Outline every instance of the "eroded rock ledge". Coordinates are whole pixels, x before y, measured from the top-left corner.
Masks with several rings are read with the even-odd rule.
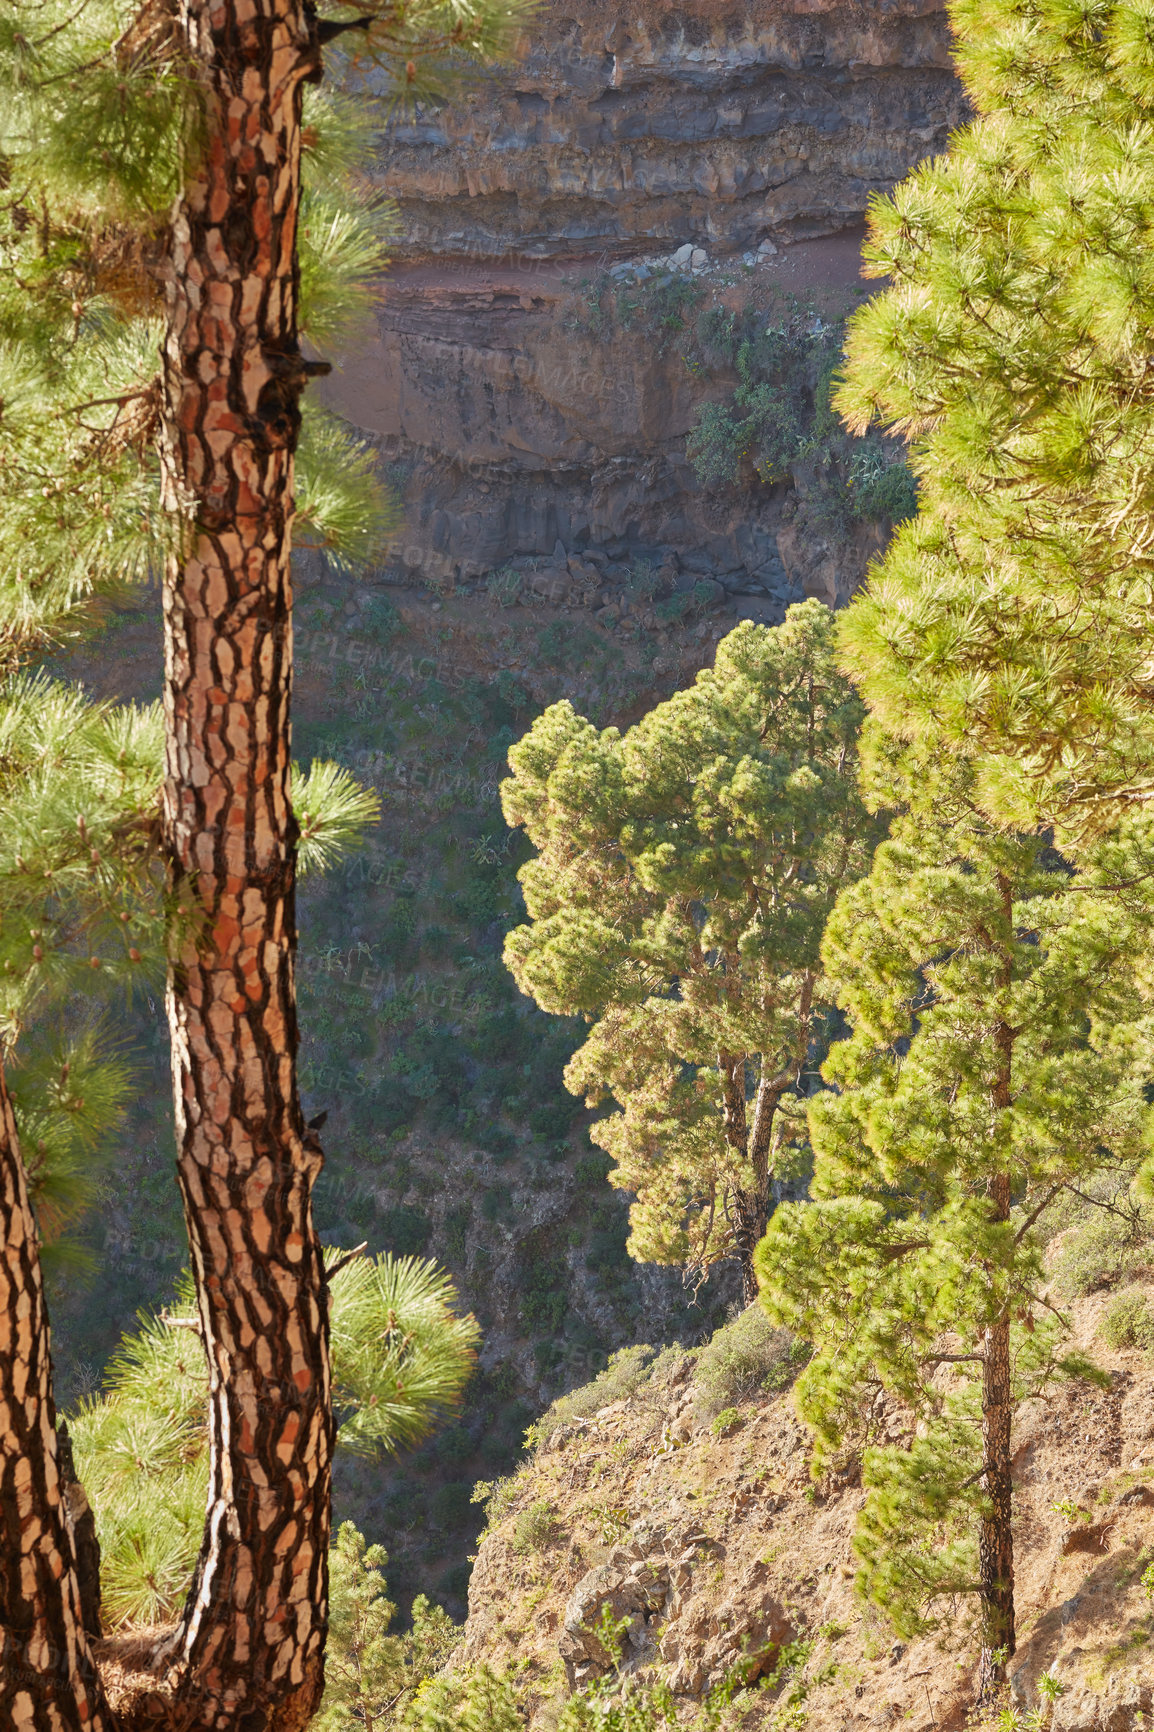
[[[945,8],[933,0],[866,6],[786,0],[781,4],[604,7],[551,5],[533,20],[514,68],[497,73],[466,102],[418,116],[388,134],[377,167],[382,185],[401,207],[407,248],[441,256],[620,254],[650,243],[694,240],[736,252],[769,234],[796,237],[830,233],[861,218],[871,191],[888,188],[923,156],[939,152],[964,111],[950,61]]]

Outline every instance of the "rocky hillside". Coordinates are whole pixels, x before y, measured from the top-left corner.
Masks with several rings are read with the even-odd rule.
[[[750,1313],[701,1352],[636,1350],[620,1357],[598,1383],[555,1405],[539,1427],[533,1458],[496,1492],[472,1577],[463,1665],[516,1663],[535,1726],[546,1726],[559,1695],[607,1669],[606,1655],[591,1629],[604,1607],[632,1623],[626,1650],[628,1668],[667,1681],[687,1708],[741,1660],[749,1688],[736,1699],[743,1724],[824,1732],[860,1732],[903,1724],[922,1732],[947,1732],[970,1717],[975,1646],[965,1610],[933,1636],[905,1643],[854,1595],[851,1537],[863,1495],[856,1471],[811,1483],[806,1436],[792,1409],[788,1355],[786,1343]],[[1154,1560],[1154,1368],[1142,1352],[1105,1345],[1100,1328],[1112,1301],[1098,1292],[1075,1305],[1075,1336],[1112,1375],[1109,1390],[1071,1381],[1019,1411],[1015,1434],[1019,1648],[1011,1667],[1013,1704],[1023,1713],[1040,1708],[1052,1732],[1139,1732],[1154,1709],[1154,1618],[1149,1569]],[[1045,1671],[1062,1685],[1051,1714],[1037,1684]]]

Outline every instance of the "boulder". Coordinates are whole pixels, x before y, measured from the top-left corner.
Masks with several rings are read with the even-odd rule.
[[[614,1657],[605,1647],[598,1632],[607,1611],[615,1624],[627,1620],[626,1643],[636,1649],[644,1639],[645,1615],[664,1605],[668,1587],[668,1569],[662,1557],[637,1559],[618,1549],[607,1562],[590,1570],[578,1583],[566,1607],[559,1649],[570,1688],[575,1688],[614,1665]]]
[[[1067,1556],[1079,1553],[1088,1553],[1092,1555],[1102,1555],[1110,1550],[1110,1534],[1114,1525],[1112,1521],[1097,1523],[1079,1523],[1071,1528],[1064,1537],[1061,1548],[1061,1555]]]
[[[538,597],[558,606],[567,599],[570,585],[568,568],[561,568],[549,568],[529,573],[527,581],[529,590]]]
[[[772,1669],[780,1647],[794,1639],[796,1631],[784,1608],[774,1595],[768,1582],[769,1566],[759,1560],[747,1569],[737,1583],[731,1598],[717,1607],[710,1619],[711,1640],[705,1648],[702,1659],[711,1683],[719,1682],[738,1665],[748,1685]]]

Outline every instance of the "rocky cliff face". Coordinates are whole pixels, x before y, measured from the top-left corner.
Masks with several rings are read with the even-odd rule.
[[[528,30],[519,60],[443,111],[421,114],[387,133],[372,172],[400,208],[403,232],[373,334],[349,358],[332,391],[336,406],[375,438],[405,498],[406,522],[393,553],[392,568],[448,583],[514,559],[599,549],[611,557],[662,562],[672,553],[701,574],[767,589],[789,575],[796,589],[842,598],[862,575],[861,553],[827,549],[783,570],[778,543],[789,487],[704,492],[686,456],[686,438],[700,405],[733,384],[688,367],[684,341],[656,341],[653,328],[590,315],[590,284],[603,266],[670,283],[669,254],[700,246],[678,269],[702,288],[700,306],[767,305],[775,294],[841,296],[840,312],[858,298],[860,224],[870,193],[889,187],[920,159],[941,150],[963,107],[950,66],[945,10],[934,0],[865,7],[792,0],[776,6],[697,3],[685,8],[546,7]]]
[[[725,252],[741,251],[767,236],[820,236],[861,219],[870,192],[887,188],[922,157],[941,150],[961,111],[949,59],[946,15],[938,0],[849,5],[810,0],[732,4],[569,5],[553,0],[530,25],[517,66],[496,76],[467,100],[392,131],[378,166],[382,185],[402,207],[406,248],[426,255],[572,257],[605,251],[622,256],[690,239]]]

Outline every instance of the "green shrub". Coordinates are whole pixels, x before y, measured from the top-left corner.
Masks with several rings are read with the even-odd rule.
[[[633,563],[625,587],[630,598],[641,603],[652,600],[658,587],[657,574],[648,561],[638,560]]]
[[[714,1438],[723,1437],[736,1428],[741,1422],[741,1411],[735,1407],[729,1407],[724,1409],[713,1418],[710,1429]]]
[[[1060,1294],[1068,1298],[1116,1286],[1144,1270],[1151,1260],[1154,1246],[1154,1210],[1150,1202],[1132,1195],[1128,1174],[1103,1173],[1082,1185],[1083,1198],[1069,1196],[1057,1216],[1056,1230],[1059,1234],[1051,1261],[1051,1271]]]
[[[917,481],[905,460],[890,461],[879,448],[870,446],[854,452],[847,481],[853,516],[860,521],[887,519],[895,524],[916,516],[918,503]]]
[[[373,595],[362,610],[363,630],[377,643],[383,646],[394,639],[402,629],[402,619],[396,607],[386,596]]]
[[[774,1327],[756,1303],[716,1333],[697,1358],[694,1376],[698,1406],[704,1417],[711,1418],[762,1393],[786,1387],[796,1373],[796,1360],[790,1357],[792,1340],[788,1332]]]
[[[507,566],[489,573],[485,581],[488,595],[501,607],[509,607],[515,604],[521,592],[523,580],[521,574],[512,568]]]
[[[445,1219],[445,1243],[448,1256],[458,1261],[462,1260],[466,1255],[468,1243],[468,1230],[472,1216],[472,1205],[467,1202],[461,1206],[447,1213]]]
[[[575,1165],[574,1172],[578,1185],[583,1186],[597,1185],[605,1181],[613,1166],[612,1158],[601,1150],[595,1150],[588,1154],[582,1155]]]
[[[433,1227],[429,1218],[419,1210],[401,1205],[381,1211],[380,1239],[383,1247],[398,1256],[417,1255],[424,1254]]]
[[[525,1260],[522,1264],[522,1282],[521,1317],[528,1330],[555,1331],[561,1327],[568,1309],[568,1299],[564,1284],[564,1272],[552,1261]]]
[[[642,1344],[625,1348],[611,1355],[607,1368],[590,1383],[561,1397],[529,1428],[526,1440],[530,1447],[536,1447],[546,1440],[556,1429],[574,1419],[591,1417],[603,1407],[633,1395],[648,1382],[653,1372],[657,1351],[654,1347]]]
[[[482,1195],[481,1212],[485,1220],[491,1223],[497,1221],[510,1211],[512,1204],[511,1192],[506,1186],[488,1187]]]
[[[473,1672],[453,1671],[431,1678],[406,1707],[402,1724],[406,1732],[524,1732],[526,1717],[521,1710],[514,1683],[508,1676],[496,1674],[486,1665]]]
[[[669,625],[676,622],[692,610],[694,603],[691,593],[677,593],[657,603],[655,607],[655,613],[660,623]]]
[[[568,1133],[575,1115],[580,1109],[579,1105],[570,1099],[560,1099],[544,1104],[531,1112],[528,1120],[529,1128],[537,1135],[550,1138],[562,1137]]]
[[[1105,1310],[1101,1324],[1102,1337],[1110,1347],[1117,1349],[1128,1348],[1154,1349],[1154,1311],[1150,1307],[1146,1293],[1141,1288],[1128,1288],[1112,1297]]]
[[[460,1526],[468,1519],[473,1498],[473,1489],[466,1481],[446,1483],[434,1491],[429,1501],[430,1514],[434,1527],[453,1528]]]
[[[491,1482],[478,1481],[473,1488],[470,1503],[483,1505],[487,1529],[492,1530],[502,1521],[516,1499],[519,1489],[520,1475],[516,1473]]]
[[[547,1501],[538,1501],[519,1513],[514,1522],[512,1548],[519,1553],[543,1550],[556,1535],[556,1521],[554,1509]]]
[[[687,442],[687,453],[702,486],[719,487],[735,483],[740,475],[742,464],[750,457],[754,436],[754,428],[750,418],[736,416],[730,406],[712,402],[701,405]],[[670,604],[664,603],[658,613],[663,617],[662,610]],[[670,600],[681,601],[680,596]]]
[[[688,316],[704,297],[704,288],[690,276],[672,275],[655,277],[642,284],[623,284],[616,286],[615,304],[618,318],[623,329],[639,328],[653,339],[658,357],[666,354],[674,338],[688,327]]]

